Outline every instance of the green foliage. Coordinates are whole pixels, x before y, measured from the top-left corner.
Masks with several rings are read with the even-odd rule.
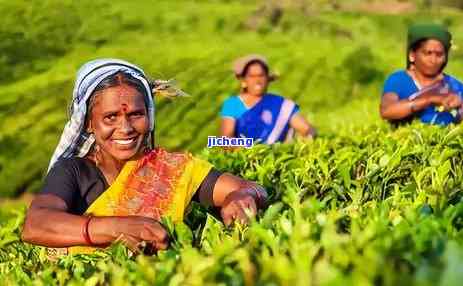
[[[350,80],[355,83],[366,84],[370,83],[377,78],[381,78],[385,77],[381,73],[376,67],[375,59],[373,54],[369,48],[365,46],[361,46],[354,51],[346,57],[341,68],[343,70],[348,71]]]
[[[28,75],[32,72],[38,72],[46,70],[51,64],[51,60],[59,56],[64,55],[66,51],[70,49],[72,41],[74,37],[74,29],[80,25],[80,20],[78,16],[71,5],[62,1],[34,1],[30,3],[27,1],[0,1],[0,12],[2,16],[0,20],[0,36],[2,40],[0,43],[0,65],[1,81],[4,82],[17,79],[24,75]],[[47,10],[47,14],[42,12]],[[49,20],[51,17],[53,21]]]
[[[244,53],[258,52],[267,55],[273,67],[282,77],[270,86],[270,91],[279,93],[296,101],[301,107],[302,113],[324,134],[331,136],[340,129],[353,127],[366,122],[378,123],[377,107],[381,84],[386,74],[403,66],[402,36],[408,23],[421,15],[390,16],[361,14],[352,12],[326,12],[314,13],[289,5],[275,25],[267,26],[265,35],[247,25],[250,19],[254,19],[262,7],[260,2],[245,1],[233,2],[157,1],[156,6],[150,1],[97,1],[65,2],[50,0],[25,4],[21,2],[1,2],[0,9],[17,12],[6,13],[0,21],[0,32],[25,34],[19,38],[6,36],[0,45],[4,60],[16,64],[0,64],[5,81],[0,87],[0,149],[0,196],[15,196],[25,191],[36,192],[40,187],[50,157],[57,143],[66,119],[66,107],[70,99],[75,72],[82,63],[97,57],[120,57],[139,64],[154,78],[176,78],[180,86],[193,97],[173,101],[162,99],[157,102],[157,121],[156,140],[158,144],[172,150],[200,151],[206,144],[207,135],[217,134],[219,122],[218,114],[222,102],[231,94],[237,92],[238,84],[230,71],[231,61]],[[449,72],[461,69],[461,53],[456,49],[448,68]],[[458,47],[459,15],[454,13],[444,15],[452,24]]]
[[[167,220],[163,222],[170,234],[172,247],[152,257],[142,256],[131,259],[123,246],[117,245],[108,250],[89,255],[66,256],[54,264],[46,260],[43,248],[21,243],[19,239],[20,228],[24,215],[24,208],[15,211],[10,207],[0,213],[1,222],[0,243],[0,274],[8,284],[30,284],[34,283],[88,285],[125,283],[147,285],[183,284],[200,285],[222,283],[229,285],[313,285],[373,285],[458,285],[460,276],[458,268],[462,261],[463,197],[462,186],[463,140],[461,127],[438,128],[417,124],[392,130],[389,126],[381,125],[357,129],[355,133],[341,132],[337,138],[321,138],[314,141],[302,141],[287,145],[257,146],[251,149],[226,153],[216,150],[206,150],[201,154],[219,169],[233,172],[263,185],[269,190],[271,205],[248,227],[225,228],[219,220],[194,203],[185,224],[173,224]]]

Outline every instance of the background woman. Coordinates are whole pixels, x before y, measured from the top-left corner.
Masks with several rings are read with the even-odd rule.
[[[243,137],[252,138],[266,144],[272,144],[276,142],[281,142],[291,138],[294,130],[302,136],[315,136],[315,130],[299,112],[299,108],[293,101],[274,94],[267,93],[267,89],[270,82],[275,79],[275,76],[269,72],[269,67],[266,59],[259,55],[250,55],[237,59],[234,64],[234,71],[236,78],[240,81],[241,89],[239,95],[232,96],[225,101],[222,107],[221,114],[222,118],[221,129],[221,135],[229,137]]]
[[[459,122],[461,117],[458,111],[462,104],[462,98],[463,86],[461,82],[449,75],[443,73],[448,61],[451,44],[451,34],[442,26],[435,24],[417,24],[410,27],[408,33],[407,58],[407,69],[398,71],[390,75],[385,83],[381,102],[380,111],[382,118],[392,121],[401,122],[408,121],[418,117],[423,123],[445,125],[452,123]]]

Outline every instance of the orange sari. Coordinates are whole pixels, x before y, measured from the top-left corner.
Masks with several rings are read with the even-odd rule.
[[[135,215],[153,218],[158,220],[162,217],[170,217],[174,223],[183,220],[185,211],[196,191],[213,166],[206,161],[194,157],[188,153],[171,153],[159,148],[157,148],[142,157],[141,159],[127,162],[112,185],[91,204],[85,213],[95,216],[126,216]],[[68,247],[66,252],[72,254],[93,252],[96,248],[83,246]]]

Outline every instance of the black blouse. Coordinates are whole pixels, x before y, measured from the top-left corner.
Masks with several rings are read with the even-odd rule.
[[[86,210],[109,186],[104,176],[98,167],[91,161],[84,158],[74,157],[67,159],[63,159],[55,163],[55,164],[46,177],[44,186],[41,192],[43,194],[52,194],[57,196],[65,202],[68,208],[67,212],[78,215],[82,215]],[[222,173],[213,168],[208,174],[193,197],[193,200],[200,201],[212,201],[212,195],[215,184]],[[203,194],[203,197],[199,197],[199,193]],[[207,197],[204,197],[205,193]]]

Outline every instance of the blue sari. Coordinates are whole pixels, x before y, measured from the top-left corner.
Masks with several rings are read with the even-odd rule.
[[[235,133],[235,137],[243,137],[252,138],[260,143],[271,144],[278,142],[282,142],[288,139],[291,139],[293,135],[293,131],[290,127],[289,123],[293,115],[298,112],[299,108],[292,100],[286,99],[280,96],[271,94],[265,94],[259,102],[245,112],[238,118],[236,120]]]
[[[455,78],[449,75],[445,74],[442,80],[430,86],[422,87],[404,70],[399,70],[390,75],[385,82],[383,90],[383,95],[387,93],[393,93],[397,94],[400,100],[412,100],[419,97],[423,94],[430,92],[444,96],[450,91],[457,94],[461,97],[463,97],[463,84]],[[460,110],[446,111],[438,110],[441,108],[431,105],[420,111],[408,118],[400,121],[406,122],[417,116],[423,123],[431,124],[446,125],[452,123],[456,123],[460,121]]]

